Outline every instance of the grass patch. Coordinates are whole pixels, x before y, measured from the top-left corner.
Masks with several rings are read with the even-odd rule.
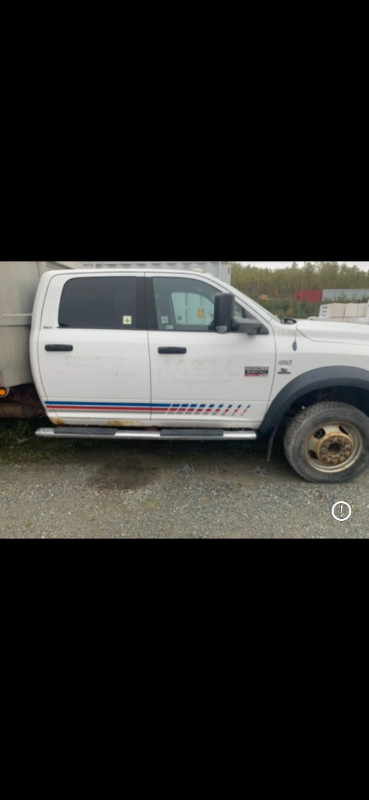
[[[95,449],[100,451],[109,443],[90,440],[57,440],[37,438],[35,434],[38,428],[50,426],[49,419],[43,418],[34,420],[10,420],[0,419],[0,463],[35,464],[49,462],[54,462],[78,461],[78,457],[82,456],[88,452],[90,457],[91,450]]]

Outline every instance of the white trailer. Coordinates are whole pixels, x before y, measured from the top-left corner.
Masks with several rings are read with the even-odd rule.
[[[340,322],[362,324],[369,325],[369,302],[364,303],[330,303],[321,305],[318,319],[319,321],[323,320],[331,322]]]
[[[81,262],[86,266],[101,269],[115,267],[133,269],[141,268],[157,269],[194,271],[211,275],[229,284],[231,283],[231,271],[232,267],[230,262],[222,261],[184,261],[164,262],[160,261],[148,262],[134,262],[124,261],[122,262]]]
[[[29,355],[29,339],[32,316],[33,303],[40,278],[47,270],[71,269],[82,266],[80,262],[12,261],[0,261],[0,393],[7,389],[33,383]]]

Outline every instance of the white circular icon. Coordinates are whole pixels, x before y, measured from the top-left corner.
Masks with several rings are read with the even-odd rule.
[[[332,510],[332,514],[335,519],[339,521],[345,521],[349,519],[351,515],[352,511],[351,506],[347,502],[343,501],[339,501],[333,505]]]

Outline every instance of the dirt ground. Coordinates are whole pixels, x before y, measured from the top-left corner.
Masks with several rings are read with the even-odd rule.
[[[228,539],[311,538],[368,538],[368,472],[341,487],[306,483],[292,471],[285,459],[281,443],[277,442],[271,462],[266,462],[266,442],[156,442],[56,441],[35,438],[34,430],[41,423],[0,421],[0,510],[2,522],[1,538],[127,538],[136,539],[169,538],[224,538]],[[337,501],[348,502],[353,510],[350,518],[344,522],[333,519],[332,508]]]

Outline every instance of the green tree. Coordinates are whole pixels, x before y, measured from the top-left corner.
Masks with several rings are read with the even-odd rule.
[[[359,270],[357,266],[349,267],[344,263],[324,262],[306,262],[304,269],[299,267],[295,261],[291,266],[281,270],[261,269],[250,264],[244,267],[236,261],[233,265],[231,281],[234,286],[248,296],[257,300],[272,312],[280,316],[310,316],[317,315],[319,311],[319,304],[310,304],[295,300],[295,294],[297,290],[332,289],[338,290],[351,289],[368,289],[369,298],[369,270],[366,272]],[[268,295],[268,301],[261,301],[259,297]]]

